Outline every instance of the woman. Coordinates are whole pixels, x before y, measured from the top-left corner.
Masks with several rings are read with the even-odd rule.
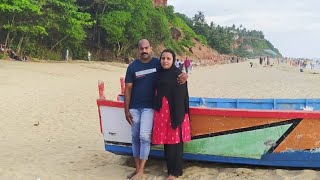
[[[187,83],[183,84],[179,84],[177,81],[177,77],[181,72],[175,65],[176,57],[175,53],[169,49],[167,49],[162,52],[160,57],[161,67],[159,71],[159,77],[157,81],[156,86],[155,108],[153,129],[152,144],[164,144],[165,156],[167,163],[168,176],[167,180],[177,179],[176,178],[182,175],[182,165],[183,161],[182,157],[183,153],[183,143],[191,140],[189,114],[189,98],[188,94]]]

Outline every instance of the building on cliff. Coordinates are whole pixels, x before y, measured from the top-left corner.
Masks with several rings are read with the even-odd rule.
[[[153,0],[154,7],[155,6],[167,6],[167,0]]]

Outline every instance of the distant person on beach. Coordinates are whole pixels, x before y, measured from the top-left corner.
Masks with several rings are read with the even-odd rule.
[[[22,61],[26,61],[24,62],[28,61],[28,58],[26,54],[28,53],[26,52],[23,53]]]
[[[193,60],[190,60],[189,73],[190,75],[192,73],[193,67],[194,65]]]
[[[146,39],[141,39],[138,43],[138,50],[141,57],[135,60],[128,66],[125,79],[125,91],[124,95],[125,111],[125,115],[126,119],[131,126],[132,136],[132,148],[135,165],[136,170],[127,176],[128,179],[143,179],[145,165],[148,159],[150,151],[151,137],[153,122],[154,110],[155,86],[158,76],[158,72],[161,66],[158,58],[152,57],[152,48],[149,41]],[[179,83],[184,84],[187,79],[187,74],[183,73],[175,80]]]
[[[267,66],[270,66],[270,60],[268,55],[267,58]]]
[[[68,61],[69,59],[69,51],[70,50],[66,49],[66,55],[65,60]]]
[[[188,74],[188,73],[190,69],[191,64],[190,59],[186,58],[184,62],[184,67],[187,74]]]
[[[187,84],[179,84],[176,80],[181,71],[175,67],[176,55],[172,50],[167,49],[162,52],[160,57],[161,65],[157,82],[156,83],[156,91],[154,119],[152,138],[152,144],[160,145],[164,145],[165,157],[167,165],[167,171],[168,175],[167,180],[172,180],[177,178],[183,174],[182,170],[183,166],[183,144],[191,140],[189,113],[189,100]]]
[[[311,69],[314,69],[315,65],[314,62],[310,62],[310,65]]]
[[[235,57],[232,57],[231,60],[232,63],[235,63]]]
[[[307,60],[304,60],[303,63],[303,68],[306,68],[307,64]]]
[[[28,61],[28,59],[26,55],[24,55],[22,59],[22,61]]]
[[[178,69],[180,66],[180,60],[178,58],[175,63],[175,65]]]
[[[22,59],[14,52],[16,51],[14,51],[10,48],[8,48],[7,51],[7,53],[11,59],[12,60],[18,61],[22,61]]]
[[[184,67],[184,63],[183,60],[180,60],[179,63],[179,67],[180,71],[183,71]]]
[[[67,49],[65,50],[63,50],[62,53],[62,60],[67,61],[69,60],[69,50]]]
[[[2,44],[0,44],[0,52],[3,53],[5,52],[5,46]]]
[[[87,55],[88,61],[91,61],[91,55],[92,55],[90,51],[88,51]]]

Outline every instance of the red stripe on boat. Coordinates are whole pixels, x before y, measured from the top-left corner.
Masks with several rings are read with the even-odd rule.
[[[98,106],[99,122],[100,122],[100,131],[103,135],[102,119],[101,118],[100,106]]]
[[[239,109],[235,109],[205,108],[191,107],[190,110],[191,115],[208,115],[217,116],[238,117],[251,117],[272,118],[310,118],[320,118],[320,112],[312,111],[306,111],[286,110],[288,111],[280,110],[255,110]],[[107,106],[111,107],[124,108],[124,102],[105,100],[97,100],[98,107],[99,106]]]

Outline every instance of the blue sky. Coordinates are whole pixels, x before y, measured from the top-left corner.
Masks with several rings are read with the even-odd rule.
[[[266,1],[260,0],[168,0],[168,4],[174,6],[176,12],[183,13],[192,18],[198,11],[203,11],[209,24],[212,20],[216,24],[227,26],[234,24],[239,27],[241,24],[248,29],[262,30],[267,38],[284,56],[293,57],[320,57],[320,0],[270,0]]]

